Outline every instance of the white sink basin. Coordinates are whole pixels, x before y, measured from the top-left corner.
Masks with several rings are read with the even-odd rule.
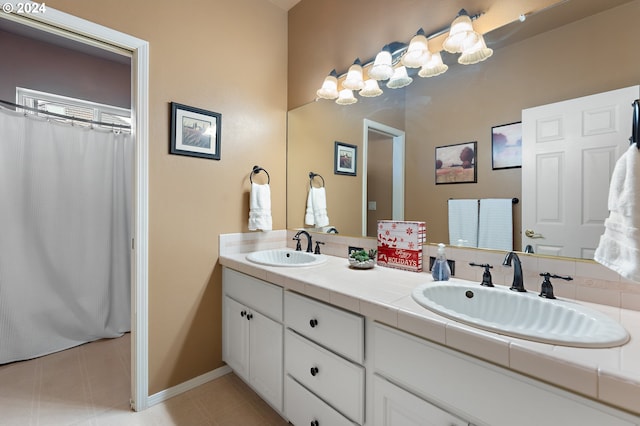
[[[629,340],[629,334],[619,323],[602,313],[574,302],[556,299],[545,299],[532,292],[522,293],[514,292],[503,286],[483,287],[478,284],[455,280],[444,282],[429,282],[415,288],[412,295],[416,302],[430,310],[448,318],[479,328],[497,333],[539,342],[565,346],[598,348],[620,346]]]
[[[310,253],[288,249],[276,249],[274,250],[266,250],[249,253],[246,257],[249,261],[259,264],[270,266],[296,267],[305,266],[312,266],[321,264],[327,261],[327,257],[323,255],[317,255]]]

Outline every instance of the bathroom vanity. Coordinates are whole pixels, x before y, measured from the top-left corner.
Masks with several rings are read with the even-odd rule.
[[[220,263],[223,267],[223,358],[240,377],[285,418],[296,426],[351,425],[542,425],[640,425],[640,400],[635,400],[640,382],[634,372],[612,371],[605,375],[599,374],[617,363],[612,359],[630,356],[636,343],[633,329],[628,330],[632,336],[625,348],[597,349],[570,348],[526,341],[476,329],[442,317],[423,308],[410,298],[412,289],[430,279],[428,274],[402,271],[379,267],[365,271],[350,269],[345,258],[330,255],[322,265],[307,267],[280,267],[259,265],[246,260],[246,252],[224,250],[222,236]],[[628,398],[618,399],[615,395],[629,390]],[[640,312],[627,312],[634,320],[640,319]],[[610,378],[618,375],[618,385]]]

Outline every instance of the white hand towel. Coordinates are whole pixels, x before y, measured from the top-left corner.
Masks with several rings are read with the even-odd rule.
[[[307,225],[313,226],[315,222],[314,217],[313,205],[312,196],[312,189],[311,187],[308,193],[308,196],[305,214],[305,218],[304,223]]]
[[[636,144],[632,144],[622,157],[618,160],[612,173],[608,203],[610,212],[609,218],[605,220],[605,229],[594,255],[594,260],[630,280],[640,282],[640,211],[635,207],[640,207],[639,199],[640,183],[640,154]]]
[[[327,213],[326,194],[324,187],[315,188],[317,187],[312,187],[310,192],[311,192],[312,203],[313,209],[314,223],[316,227],[321,227],[329,225],[329,218]]]
[[[252,231],[257,230],[267,231],[272,230],[271,201],[270,188],[269,184],[261,184],[251,183],[250,203],[250,207],[248,228]]]
[[[503,199],[480,199],[479,221],[478,242],[478,247],[483,248],[502,250],[509,251],[513,250],[513,202],[510,198]]]
[[[449,241],[450,245],[458,245],[468,247],[478,247],[478,199],[452,199],[448,201],[448,213]]]

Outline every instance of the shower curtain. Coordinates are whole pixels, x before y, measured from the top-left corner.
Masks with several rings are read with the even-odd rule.
[[[132,213],[131,200],[133,164],[133,142],[130,134],[98,129],[91,129],[34,118],[0,108],[0,364],[37,357],[101,338],[117,337],[130,330],[130,303]]]

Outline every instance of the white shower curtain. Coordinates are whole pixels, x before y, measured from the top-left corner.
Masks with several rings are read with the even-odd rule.
[[[119,336],[130,329],[130,249],[132,230],[131,194],[133,165],[133,142],[129,134],[97,129],[90,129],[34,118],[0,108],[0,364],[40,356],[101,338]]]

